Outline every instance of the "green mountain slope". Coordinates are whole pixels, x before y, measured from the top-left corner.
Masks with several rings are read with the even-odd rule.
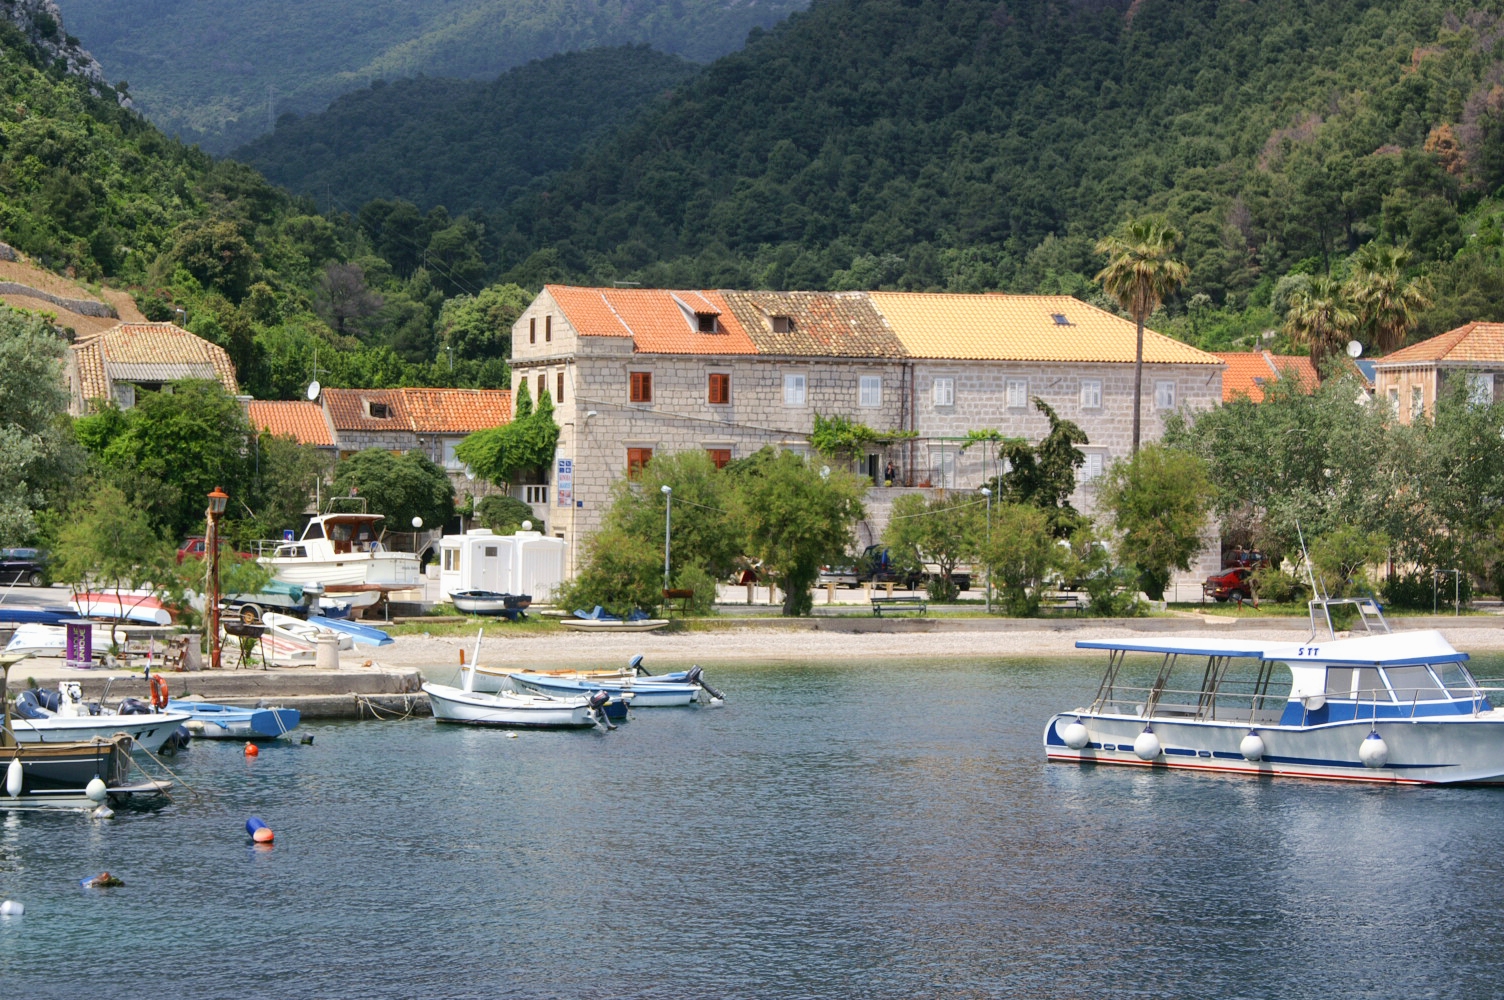
[[[162,128],[220,153],[268,131],[275,114],[319,110],[338,94],[384,79],[420,75],[486,79],[538,57],[602,46],[643,44],[693,60],[705,62],[740,46],[751,28],[770,25],[805,5],[805,0],[529,0],[368,0],[259,0],[255,4],[228,0],[61,0],[60,5],[71,29],[99,59],[111,80],[127,79],[138,106]]]
[[[500,211],[537,177],[567,167],[578,151],[637,113],[643,104],[696,75],[699,65],[640,46],[597,50],[550,57],[510,71],[491,82],[422,78],[383,83],[339,97],[326,111],[301,118],[283,117],[276,129],[233,154],[288,190],[309,195],[325,209],[332,205],[353,209],[376,198],[406,200],[425,210],[440,204],[455,212]]]

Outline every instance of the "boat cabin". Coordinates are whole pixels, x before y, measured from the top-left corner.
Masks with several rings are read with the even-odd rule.
[[[298,543],[281,543],[273,554],[278,557],[307,558],[310,554],[310,548],[318,549],[322,546],[309,546],[310,541],[325,541],[335,555],[382,551],[380,522],[385,515],[357,513],[325,514],[312,519],[305,529]]]
[[[1456,651],[1438,632],[1429,631],[1337,640],[1300,645],[1218,639],[1174,639],[1161,643],[1130,641],[1081,641],[1076,646],[1108,650],[1110,660],[1090,713],[1203,722],[1234,722],[1251,725],[1304,727],[1357,720],[1473,715],[1492,709],[1486,694],[1465,666],[1467,654]],[[1157,667],[1136,658],[1130,664],[1128,653],[1158,654]]]

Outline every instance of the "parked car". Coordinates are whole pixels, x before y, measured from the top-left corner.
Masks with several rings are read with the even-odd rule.
[[[178,563],[182,563],[185,558],[203,559],[206,552],[206,538],[202,536],[190,536],[184,540],[177,552],[176,558]],[[252,553],[241,552],[237,555],[243,559],[251,559],[256,557]],[[226,555],[222,546],[221,551],[222,560]]]
[[[18,584],[34,587],[46,586],[47,553],[43,550],[35,548],[4,548],[0,553],[0,584]]]
[[[818,579],[818,584],[823,587],[829,584],[835,584],[850,588],[854,588],[860,585],[855,570],[852,566],[822,566]]]
[[[1208,577],[1203,585],[1204,594],[1221,603],[1231,599],[1241,602],[1252,597],[1251,577],[1254,571],[1250,566],[1240,565],[1225,568],[1218,573]]]

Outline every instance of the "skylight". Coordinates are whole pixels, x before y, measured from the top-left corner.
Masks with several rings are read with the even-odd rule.
[[[1052,319],[1056,325],[1065,326],[1073,325],[1064,313],[1052,313]]]

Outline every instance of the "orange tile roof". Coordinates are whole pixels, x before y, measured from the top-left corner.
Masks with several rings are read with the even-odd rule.
[[[1213,352],[1228,366],[1223,375],[1223,402],[1229,402],[1242,395],[1256,403],[1263,401],[1265,385],[1282,377],[1295,377],[1308,393],[1313,391],[1319,383],[1318,376],[1308,356],[1277,356],[1265,351],[1250,352]]]
[[[1131,363],[1135,360],[1136,324],[1069,296],[872,292],[870,297],[913,357],[988,360]],[[1153,363],[1221,365],[1215,356],[1147,329],[1144,334],[1143,361]]]
[[[121,323],[76,343],[72,349],[78,362],[83,399],[110,398],[109,379],[118,374],[128,380],[168,381],[201,373],[217,378],[229,393],[239,394],[233,363],[222,348],[171,323]],[[111,372],[117,366],[123,371]]]
[[[835,357],[906,357],[907,351],[865,292],[834,293],[799,291],[780,292],[762,291],[723,291],[722,296],[735,314],[760,354]],[[774,329],[774,317],[786,319],[790,328],[781,332]]]
[[[411,431],[412,426],[401,390],[338,389],[324,388],[320,397],[329,415],[329,421],[337,431],[356,430],[388,430]],[[368,405],[372,402],[387,404],[391,415],[386,418],[374,418],[368,415]]]
[[[1504,323],[1474,322],[1396,351],[1384,357],[1373,360],[1376,366],[1382,367],[1394,364],[1445,363],[1464,365],[1472,363],[1504,364]]]
[[[314,402],[304,400],[290,401],[267,401],[251,400],[246,403],[247,415],[254,430],[272,435],[289,437],[302,444],[326,447],[332,447],[335,442],[321,406]]]
[[[421,433],[468,433],[508,423],[511,418],[511,392],[507,390],[490,390],[435,388],[406,388],[401,390],[413,431]]]
[[[718,291],[682,291],[655,289],[593,288],[551,285],[545,287],[575,330],[582,336],[630,336],[638,353],[711,354],[755,354],[756,348]],[[696,311],[717,313],[716,333],[700,333],[696,327]]]

